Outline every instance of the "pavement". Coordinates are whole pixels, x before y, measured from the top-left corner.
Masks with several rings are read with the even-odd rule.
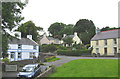
[[[64,64],[65,63],[66,63],[73,60],[80,59],[119,59],[116,57],[117,58],[113,57],[81,57],[67,56],[58,56],[56,57],[61,59],[53,62],[45,62],[45,64],[52,65],[56,65],[54,66],[58,67]],[[7,77],[2,79],[14,79],[18,76],[16,74],[19,72],[3,72],[2,75],[3,77]]]

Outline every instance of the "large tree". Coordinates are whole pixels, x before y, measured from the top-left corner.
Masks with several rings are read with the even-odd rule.
[[[59,40],[62,36],[60,33],[64,28],[66,25],[66,24],[56,22],[56,23],[51,24],[49,28],[48,29],[48,30],[52,35],[54,38],[59,38]]]
[[[91,37],[92,38],[95,34],[95,26],[93,22],[93,21],[86,19],[81,19],[75,24],[74,28],[74,32],[77,32],[78,33],[81,40],[82,40],[83,44],[90,44]]]
[[[69,24],[67,25],[63,28],[64,29],[60,31],[61,36],[62,35],[65,34],[69,35],[73,35],[73,31],[74,25],[73,24]]]
[[[21,25],[18,29],[18,31],[22,32],[21,33],[21,36],[25,38],[28,36],[26,35],[32,35],[33,36],[33,40],[38,41],[38,34],[39,36],[38,31],[40,31],[44,29],[40,27],[38,27],[31,21],[29,21]]]
[[[63,23],[59,23],[58,22],[51,24],[51,25],[48,29],[48,30],[52,35],[52,37],[60,39],[63,37],[63,34],[72,35],[73,34],[73,30],[74,26],[73,24],[69,24],[67,25]]]
[[[2,5],[2,30],[1,28],[2,32],[2,52],[1,52],[3,56],[3,58],[7,56],[8,45],[8,41],[11,37],[12,38],[6,31],[5,29],[9,30],[10,32],[14,27],[18,26],[21,21],[21,20],[25,19],[21,16],[22,8],[23,10],[25,5],[27,5],[19,2],[13,2],[15,3],[9,2],[3,2]]]

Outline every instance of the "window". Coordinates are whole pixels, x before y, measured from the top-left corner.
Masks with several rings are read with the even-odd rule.
[[[113,44],[117,44],[117,39],[113,39]]]
[[[96,44],[97,45],[99,45],[99,41],[97,39]]]
[[[114,50],[114,54],[118,53],[117,52],[117,47],[114,47],[113,50]]]
[[[107,45],[107,40],[108,39],[104,40],[104,45]]]
[[[96,53],[99,53],[99,48],[96,48]]]
[[[11,52],[11,58],[14,58],[15,52]]]
[[[32,54],[33,55],[32,51],[31,53],[30,51],[29,55],[30,53],[29,58],[33,58]]]
[[[35,45],[34,44],[33,49],[37,49],[37,46]]]
[[[30,52],[29,54],[29,58],[33,58],[35,56],[35,52]]]
[[[22,52],[18,52],[18,58],[21,58],[22,54]]]
[[[22,44],[18,44],[18,49],[22,49]]]

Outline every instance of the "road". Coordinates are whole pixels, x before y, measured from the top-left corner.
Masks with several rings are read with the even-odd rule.
[[[44,64],[55,65],[57,67],[61,66],[63,64],[73,60],[80,59],[119,59],[116,57],[117,58],[113,57],[82,57],[68,56],[57,56],[57,58],[61,58],[62,59],[52,62],[47,62]]]
[[[53,62],[45,62],[45,64],[51,65],[55,65],[57,67],[61,66],[63,64],[73,60],[80,59],[117,59],[119,58],[111,57],[80,57],[66,56],[58,56],[56,57],[61,59]],[[9,78],[13,79],[13,76],[15,79],[17,72],[5,72],[1,74],[4,76],[2,77],[8,77],[6,78],[11,79]]]

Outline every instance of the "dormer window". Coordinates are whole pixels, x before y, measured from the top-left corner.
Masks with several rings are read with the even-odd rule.
[[[18,49],[22,49],[22,44],[18,44]]]

